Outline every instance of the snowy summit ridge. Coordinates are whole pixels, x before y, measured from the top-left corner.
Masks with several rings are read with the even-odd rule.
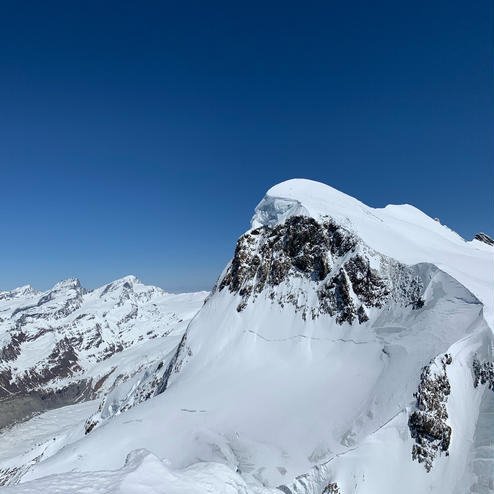
[[[269,189],[263,199],[255,209],[255,213],[251,221],[252,229],[261,226],[272,226],[283,222],[290,217],[298,215],[309,216],[318,219],[329,215],[336,220],[346,220],[347,214],[360,210],[370,209],[358,200],[325,184],[305,179],[292,179],[280,183]]]
[[[330,218],[343,227],[356,234],[371,248],[384,255],[406,264],[414,264],[426,262],[433,264],[454,277],[483,302],[486,319],[494,332],[494,298],[491,293],[494,282],[494,257],[492,247],[476,239],[468,242],[455,232],[436,221],[412,205],[389,205],[383,208],[372,208],[352,197],[322,183],[304,179],[291,179],[273,186],[257,206],[251,222],[251,228],[279,224],[294,216],[309,216],[318,221]]]

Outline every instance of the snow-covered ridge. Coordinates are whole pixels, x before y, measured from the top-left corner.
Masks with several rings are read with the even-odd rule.
[[[293,179],[281,183],[269,189],[265,196],[257,206],[250,225],[253,229],[263,226],[271,226],[282,223],[290,217],[302,215],[309,216],[320,222],[329,217],[338,224],[355,233],[371,248],[383,255],[409,265],[426,262],[433,264],[450,274],[481,300],[484,305],[484,315],[490,327],[494,330],[494,299],[492,292],[494,285],[494,249],[477,239],[467,242],[455,232],[411,205],[389,205],[384,208],[373,208],[325,184],[304,179]]]

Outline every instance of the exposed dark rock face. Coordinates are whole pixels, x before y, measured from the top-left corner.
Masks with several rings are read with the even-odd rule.
[[[477,388],[480,384],[484,385],[487,384],[490,390],[494,391],[494,369],[493,362],[485,361],[481,361],[476,357],[475,357],[472,365],[473,369],[474,381],[474,387]]]
[[[487,245],[494,246],[494,240],[486,234],[481,232],[482,233],[478,233],[474,236],[474,240],[475,239],[487,244]]]
[[[0,349],[0,361],[4,362],[11,361],[16,359],[20,353],[20,345],[25,341],[27,341],[27,335],[21,330],[11,334],[10,342]]]
[[[341,494],[341,492],[336,482],[331,482],[323,489],[322,494]]]
[[[304,319],[308,316],[315,318],[322,314],[333,316],[339,324],[357,322],[362,323],[368,320],[367,309],[375,307],[380,308],[390,299],[420,308],[421,282],[408,267],[379,256],[364,246],[353,234],[329,219],[321,223],[310,217],[295,215],[282,224],[270,227],[264,226],[250,231],[239,238],[231,264],[215,289],[220,291],[227,288],[233,293],[238,293],[242,299],[237,309],[240,313],[251,299],[253,300],[264,291],[270,299],[283,305],[289,303],[295,306]],[[314,283],[318,305],[310,305],[303,290],[280,291],[274,289],[292,278],[304,278]],[[376,258],[384,269],[377,270],[372,267],[370,257]]]
[[[448,416],[446,404],[451,390],[447,374],[447,367],[452,361],[451,355],[445,354],[441,359],[436,359],[422,370],[418,390],[415,394],[417,409],[411,413],[408,423],[411,435],[416,440],[412,450],[412,458],[420,463],[424,463],[427,473],[431,470],[434,458],[442,452],[448,453],[452,429],[446,422]]]

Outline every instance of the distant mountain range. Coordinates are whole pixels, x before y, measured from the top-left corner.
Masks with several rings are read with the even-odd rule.
[[[86,290],[76,278],[62,281],[46,292],[41,292],[27,286],[0,293],[0,428],[46,409],[54,408],[102,396],[118,383],[126,380],[141,369],[159,361],[171,352],[191,319],[203,303],[207,292],[188,294],[170,294],[157,287],[143,285],[135,276],[128,276],[92,291]]]

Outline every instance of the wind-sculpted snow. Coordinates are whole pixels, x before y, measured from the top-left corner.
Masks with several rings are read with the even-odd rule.
[[[2,492],[6,494],[35,494],[39,493],[62,494],[68,493],[73,494],[170,494],[174,493],[193,494],[218,493],[225,494],[277,494],[276,490],[260,489],[250,490],[241,477],[224,465],[216,463],[210,463],[198,464],[182,470],[174,470],[168,463],[163,461],[145,449],[140,449],[131,452],[127,457],[124,467],[116,471],[77,472],[68,474],[51,476],[44,479],[26,483],[14,488],[4,488]],[[327,491],[335,494],[339,491]]]
[[[494,441],[492,423],[494,395],[489,388],[492,371],[492,323],[493,248],[478,240],[468,242],[411,206],[390,206],[377,210],[322,184],[297,179],[273,187],[257,207],[250,229],[239,239],[231,262],[226,266],[210,296],[184,332],[154,360],[117,386],[67,433],[61,437],[54,432],[56,446],[49,447],[47,441],[1,465],[16,470],[15,482],[24,482],[10,492],[135,492],[238,492],[248,494],[413,494],[427,492],[438,494],[493,494]],[[3,436],[15,442],[23,435],[20,429]]]

